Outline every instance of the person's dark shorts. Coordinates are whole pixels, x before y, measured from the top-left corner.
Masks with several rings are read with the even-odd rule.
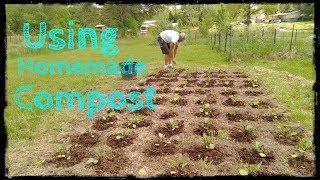
[[[158,37],[157,41],[159,42],[160,48],[163,54],[169,54],[170,48],[170,44],[166,42],[159,36]]]

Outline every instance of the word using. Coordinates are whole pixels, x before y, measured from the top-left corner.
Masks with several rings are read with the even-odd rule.
[[[75,39],[74,20],[70,20],[68,23],[69,27],[66,41],[63,37],[65,33],[63,29],[55,28],[56,29],[51,29],[48,33],[50,40],[48,44],[48,48],[52,50],[57,51],[67,48],[68,49],[75,49]],[[101,46],[100,51],[103,55],[109,57],[118,55],[119,50],[118,46],[114,44],[117,34],[118,28],[104,28],[101,33]],[[30,23],[23,23],[23,41],[26,47],[34,49],[39,49],[43,48],[46,43],[47,31],[47,26],[46,22],[40,22],[39,27],[39,34],[37,42],[31,42],[30,27]],[[89,37],[91,41],[91,49],[98,49],[98,37],[95,29],[91,28],[79,28],[77,32],[78,36],[77,40],[78,49],[87,49],[87,44],[86,37]]]

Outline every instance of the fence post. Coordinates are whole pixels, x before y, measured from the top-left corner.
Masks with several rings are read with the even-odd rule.
[[[231,53],[232,49],[231,46],[232,48],[232,29],[230,25],[230,31],[229,44],[229,60],[231,60],[231,54],[232,52]]]
[[[217,34],[215,32],[214,37],[214,45],[216,45],[216,38]]]
[[[297,35],[297,28],[295,31],[295,40],[294,40],[296,43]]]
[[[277,43],[276,42],[276,37],[277,31],[275,27],[274,32],[273,44]]]
[[[291,35],[290,44],[290,48],[289,48],[291,52],[292,48],[293,39],[294,29],[294,23],[293,26]]]
[[[224,52],[226,52],[227,42],[228,38],[227,40],[228,34],[228,30],[226,30],[225,37],[225,43],[224,48]]]
[[[219,49],[220,51],[221,38],[221,32],[219,30]]]

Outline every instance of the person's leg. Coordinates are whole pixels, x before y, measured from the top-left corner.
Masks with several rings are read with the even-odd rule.
[[[167,54],[165,54],[165,65],[168,65],[170,63],[169,60],[169,55]]]

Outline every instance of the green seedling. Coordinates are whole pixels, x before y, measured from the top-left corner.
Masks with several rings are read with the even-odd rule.
[[[181,140],[177,138],[178,139],[174,139],[173,142],[176,144],[180,144],[182,141]]]
[[[84,163],[87,165],[93,164],[97,164],[98,162],[98,160],[94,158],[90,158]]]
[[[165,135],[161,133],[158,133],[159,138],[161,142],[163,142],[165,138]]]
[[[182,89],[183,88],[177,87],[174,89],[174,92],[180,92]]]
[[[253,144],[253,147],[258,151],[260,156],[262,157],[266,157],[266,155],[264,151],[265,151],[263,144],[259,141],[255,141]]]
[[[252,164],[240,169],[239,172],[240,175],[245,176],[254,174],[260,171],[262,163],[261,161],[259,164]]]
[[[176,94],[175,94],[173,98],[173,101],[179,101],[181,99],[180,95]]]
[[[102,157],[105,153],[105,149],[103,147],[99,146],[97,147],[95,147],[94,150],[96,156],[98,157]]]
[[[224,92],[227,92],[231,90],[231,88],[229,87],[223,87]]]
[[[178,166],[178,167],[183,169],[184,168],[188,166],[189,165],[188,160],[186,157],[181,154],[179,154],[179,156],[175,159],[170,160],[170,161],[174,166]]]
[[[213,125],[214,123],[214,121],[213,120],[206,117],[203,119],[203,123],[206,125]]]
[[[237,96],[234,95],[230,97],[232,101],[232,102],[236,102],[237,100]]]
[[[290,129],[282,123],[279,122],[277,125],[277,127],[280,133],[286,136],[287,137],[290,132]]]
[[[137,126],[137,124],[141,122],[142,120],[143,122],[143,117],[141,116],[136,116],[132,118],[131,117],[127,124],[129,126],[127,127],[132,127],[134,130]]]
[[[261,103],[261,100],[259,99],[254,99],[254,102],[253,100],[252,105],[257,106]]]
[[[107,116],[110,117],[115,117],[116,116],[116,112],[114,111],[110,111],[112,112],[109,112]]]
[[[198,158],[199,160],[204,162],[205,164],[210,165],[212,164],[213,160],[209,160],[207,156],[203,157],[200,157]]]
[[[311,140],[306,138],[304,138],[300,140],[298,144],[299,150],[304,151],[306,151],[310,149],[313,149],[313,144]]]
[[[234,109],[230,109],[228,112],[229,115],[233,116],[239,113]]]
[[[212,138],[211,140],[211,136],[209,136],[204,133],[202,136],[202,139],[204,143],[206,148],[209,149],[214,149],[215,147],[215,143],[214,145]]]
[[[178,124],[178,122],[177,121],[173,119],[169,119],[168,124],[169,128],[173,131],[177,128],[179,127]]]
[[[252,125],[247,121],[242,121],[241,119],[240,124],[244,133],[252,133],[252,131],[253,131],[255,127]]]
[[[119,140],[126,138],[130,136],[132,132],[132,130],[128,128],[127,128],[123,130],[120,134],[116,136],[116,139]]]
[[[227,132],[223,130],[218,130],[217,134],[218,132],[218,135],[217,136],[222,139],[227,139]]]

